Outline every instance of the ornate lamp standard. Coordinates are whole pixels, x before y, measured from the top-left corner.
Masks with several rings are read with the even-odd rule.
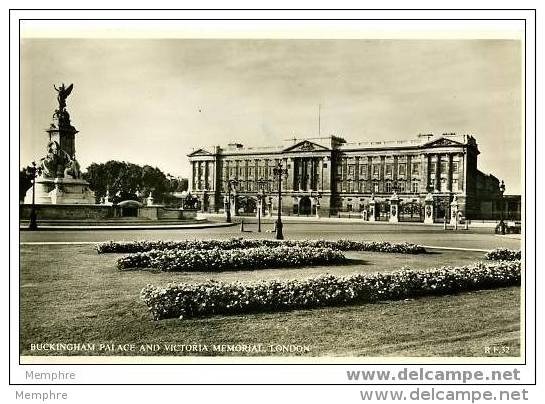
[[[227,199],[227,203],[225,204],[226,208],[226,221],[227,223],[231,223],[231,189],[234,184],[235,188],[237,186],[239,181],[235,179],[230,179],[226,181],[227,183],[227,192],[228,190]]]
[[[288,176],[288,170],[283,168],[281,160],[279,161],[277,166],[273,170],[273,175],[278,178],[278,215],[276,223],[276,239],[280,240],[284,239],[283,232],[283,225],[281,220],[282,202],[281,204],[282,198],[282,193],[281,188],[282,178]]]
[[[257,211],[258,215],[258,232],[261,232],[261,213],[264,199],[265,199],[264,187],[268,184],[268,181],[264,179],[261,178],[256,181],[258,189],[257,195],[258,203]]]
[[[505,226],[503,218],[504,198],[503,193],[504,195],[505,189],[505,185],[503,179],[502,181],[499,188],[500,194],[500,224],[499,222],[500,230],[502,235],[505,235]]]
[[[35,204],[35,189],[36,177],[42,173],[42,168],[36,166],[36,162],[33,160],[31,169],[32,181],[32,199],[30,216],[29,229],[33,231],[38,229],[37,222],[37,216]]]

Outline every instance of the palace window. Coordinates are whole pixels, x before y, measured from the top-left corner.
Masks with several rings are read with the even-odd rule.
[[[391,193],[392,191],[392,183],[389,181],[388,180],[385,184],[385,192],[387,193]]]
[[[239,167],[239,175],[240,177],[244,177],[244,171],[245,167],[244,166],[240,166],[242,167]]]
[[[359,172],[361,178],[367,178],[367,166],[365,163],[364,165],[360,165],[359,170],[360,170],[360,174]]]
[[[406,174],[406,164],[404,163],[400,163],[398,166],[398,174],[401,176],[405,176]]]
[[[417,181],[413,181],[412,183],[412,187],[411,191],[414,193],[419,193],[419,182]]]
[[[248,181],[247,184],[247,190],[249,191],[253,191],[254,189],[254,183],[250,181]]]
[[[339,163],[336,168],[336,173],[337,175],[341,175],[342,173],[342,165]]]
[[[440,189],[442,191],[447,191],[448,186],[447,188],[448,183],[446,178],[441,178]]]
[[[341,182],[337,182],[336,185],[336,190],[337,192],[341,192],[342,190],[342,186]]]
[[[393,164],[386,164],[385,169],[385,175],[388,176],[392,176],[393,172]]]
[[[458,162],[453,162],[452,165],[452,171],[455,175],[456,172],[457,174],[459,170],[459,166]]]
[[[441,161],[440,164],[440,173],[447,173],[447,163],[443,161]]]
[[[399,185],[399,190],[401,193],[405,193],[406,191],[406,183],[405,181],[401,181],[397,184]]]
[[[420,175],[420,163],[416,162],[417,163],[412,163],[412,174],[415,175]]]
[[[254,167],[248,167],[248,176],[253,177],[254,173]]]
[[[351,165],[348,166],[348,175],[350,176],[354,176],[355,172],[355,166],[351,164]]]
[[[365,192],[365,183],[364,181],[360,181],[359,184],[359,192]]]
[[[347,181],[347,192],[354,192],[353,186],[353,182],[351,181]]]
[[[380,170],[380,166],[377,164],[373,164],[372,168],[373,176],[379,176]]]
[[[260,166],[258,166],[258,175],[259,177],[263,177],[264,175],[264,167]]]
[[[379,191],[379,185],[376,181],[373,185],[373,191],[374,193],[378,193]]]

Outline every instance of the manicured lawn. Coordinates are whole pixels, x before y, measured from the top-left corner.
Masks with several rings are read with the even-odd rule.
[[[348,265],[332,267],[316,267],[216,273],[159,273],[151,271],[120,272],[115,267],[116,254],[97,255],[91,245],[75,246],[38,246],[22,245],[21,253],[21,355],[45,354],[29,351],[32,343],[196,344],[294,344],[310,346],[310,351],[303,355],[324,356],[485,356],[485,347],[492,345],[510,346],[509,355],[519,356],[520,288],[510,288],[412,300],[353,306],[234,316],[218,316],[200,319],[154,321],[139,298],[140,289],[148,283],[159,285],[173,281],[197,282],[209,279],[228,281],[243,280],[303,278],[328,272],[339,275],[360,272],[391,271],[405,266],[420,268],[471,263],[482,258],[482,253],[445,251],[416,256],[410,255],[375,253],[347,253],[352,260]],[[163,351],[142,353],[146,355],[174,355]],[[48,355],[70,355],[70,352],[47,352]],[[86,353],[92,355],[108,355],[104,351]],[[210,352],[191,352],[192,355],[210,355]],[[190,355],[186,351],[177,355]],[[264,356],[272,353],[257,353]]]

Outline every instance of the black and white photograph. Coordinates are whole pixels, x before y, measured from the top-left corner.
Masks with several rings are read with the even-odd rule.
[[[59,35],[54,24],[20,31],[19,178],[19,355],[21,364],[76,363],[253,363],[433,363],[525,363],[524,273],[525,269],[525,42],[522,33],[453,36],[439,30],[418,37],[380,34],[353,36],[296,33],[228,35],[190,31],[181,20],[166,30],[122,32],[100,27]]]

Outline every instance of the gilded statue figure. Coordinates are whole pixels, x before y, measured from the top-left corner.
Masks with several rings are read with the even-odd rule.
[[[63,82],[58,88],[54,85],[54,87],[57,92],[58,93],[57,98],[59,105],[59,111],[65,110],[66,106],[66,100],[72,91],[73,87],[73,84],[70,84],[67,88]]]

